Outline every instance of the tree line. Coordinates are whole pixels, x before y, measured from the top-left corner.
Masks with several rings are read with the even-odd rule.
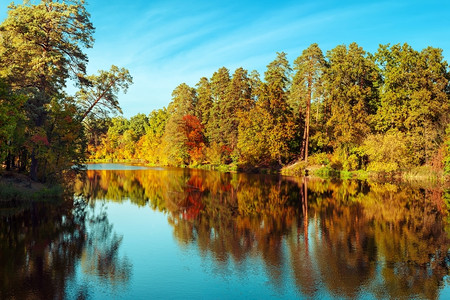
[[[43,181],[52,181],[59,178],[74,166],[80,166],[85,160],[87,141],[85,133],[87,124],[101,121],[112,112],[121,112],[117,96],[119,91],[126,91],[133,78],[126,69],[113,66],[107,71],[102,70],[93,75],[86,74],[87,56],[84,51],[93,46],[94,27],[90,20],[90,16],[86,9],[84,0],[70,0],[62,1],[42,0],[37,3],[26,1],[20,5],[12,4],[8,6],[8,15],[0,26],[0,169],[17,169],[30,175],[33,179]],[[75,95],[68,95],[66,89],[67,83],[74,83],[78,89]]]
[[[381,45],[375,53],[366,52],[355,43],[348,45],[339,45],[324,54],[317,44],[310,45],[291,65],[285,52],[278,53],[275,59],[268,64],[262,79],[257,71],[249,72],[243,68],[237,68],[232,75],[226,67],[219,68],[210,78],[202,77],[194,88],[183,83],[173,89],[172,100],[167,108],[156,110],[147,115],[141,113],[128,119],[121,117],[106,119],[92,127],[88,134],[90,159],[141,159],[152,164],[167,165],[224,165],[258,167],[282,166],[300,160],[314,164],[328,164],[336,169],[345,170],[362,169],[387,172],[425,165],[450,172],[449,81],[449,69],[441,49],[430,47],[417,51],[407,44]]]

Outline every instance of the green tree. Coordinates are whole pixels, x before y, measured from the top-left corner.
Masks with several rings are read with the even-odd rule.
[[[166,124],[169,116],[166,108],[162,108],[164,109],[155,110],[150,113],[148,117],[148,123],[145,129],[145,134],[140,139],[138,143],[137,157],[140,159],[143,159],[153,164],[162,164],[163,149],[161,145],[162,143],[162,138],[165,131]]]
[[[291,68],[284,52],[277,53],[277,58],[268,65],[264,75],[265,82],[261,85],[261,94],[258,100],[258,104],[269,113],[271,117],[272,127],[269,138],[269,149],[271,157],[281,165],[285,161],[290,160],[290,145],[295,133],[295,124],[293,120],[293,113],[288,103],[289,91],[291,83],[290,78]]]
[[[306,164],[308,159],[308,153],[310,130],[311,103],[314,99],[318,115],[321,98],[321,78],[325,64],[325,60],[322,52],[318,45],[314,43],[302,52],[302,55],[297,58],[294,62],[294,70],[296,70],[293,80],[290,96],[292,100],[294,108],[301,115],[304,108],[306,105],[305,121],[301,152],[300,157],[305,159]]]
[[[194,115],[196,107],[197,102],[196,93],[195,89],[190,87],[186,83],[182,83],[175,88],[172,93],[172,101],[168,107],[168,113],[172,116],[180,117],[181,118],[186,115]]]
[[[255,70],[252,70],[249,76],[250,83],[251,89],[251,100],[252,98],[253,102],[257,102],[261,95],[262,91],[261,92],[262,83],[259,72]]]
[[[118,100],[118,94],[121,90],[125,93],[132,82],[132,78],[127,69],[118,67],[113,65],[109,71],[100,70],[98,75],[92,75],[84,77],[84,79],[88,84],[83,85],[76,95],[80,106],[83,111],[84,111],[80,119],[83,120],[91,113],[98,117],[103,118],[107,116],[111,112],[122,112]]]
[[[449,98],[448,93],[449,81],[448,64],[443,58],[441,49],[429,47],[419,52],[407,44],[388,45],[381,46],[375,56],[383,77],[383,85],[380,95],[380,107],[377,114],[376,124],[378,132],[384,133],[391,129],[396,129],[406,134],[407,138],[406,143],[415,165],[422,164],[426,162],[435,155],[443,140],[445,133],[445,128],[449,121]]]
[[[135,141],[139,140],[141,136],[143,136],[146,132],[146,127],[147,129],[149,125],[148,122],[148,118],[145,114],[139,113],[138,114],[130,118],[130,128],[133,132]]]
[[[45,167],[39,165],[38,172],[38,177],[45,180],[55,179],[66,171],[74,168],[72,167],[82,168],[82,164],[84,160],[87,144],[81,120],[76,116],[77,108],[74,99],[66,96],[52,99],[47,121],[44,127],[47,128],[46,133],[48,144],[48,149],[46,149],[44,158],[39,160],[39,163],[45,162]]]
[[[107,118],[96,119],[88,117],[84,120],[84,126],[89,145],[93,147],[97,147],[100,145],[101,141],[106,135],[108,131],[109,128],[112,124],[111,118],[107,117]]]
[[[344,162],[352,155],[357,147],[361,145],[367,135],[373,131],[370,126],[371,122],[371,115],[376,112],[377,104],[377,88],[379,77],[376,66],[370,56],[360,47],[355,42],[346,47],[345,45],[340,45],[328,52],[327,55],[329,66],[324,73],[325,100],[328,112],[327,127],[330,143],[334,150],[342,154]],[[359,166],[353,164],[345,168],[356,168]],[[361,164],[360,160],[357,164]]]
[[[165,128],[166,123],[169,116],[169,115],[166,108],[155,110],[154,110],[149,114],[148,119],[148,125],[145,129],[147,134],[151,133],[161,137],[163,135]]]
[[[14,95],[6,84],[2,81],[0,81],[0,162],[5,162],[7,170],[11,168],[13,163],[13,153],[18,152],[23,145],[23,126],[25,121],[22,113],[24,104],[27,98]]]
[[[260,100],[265,108],[269,111],[271,115],[278,119],[278,118],[285,119],[290,112],[288,101],[289,90],[291,85],[290,76],[292,70],[287,59],[287,53],[282,52],[277,54],[277,58],[267,65],[267,69],[264,74],[264,78],[265,82],[262,86],[263,94]]]
[[[222,145],[224,145],[226,142],[223,135],[222,124],[223,119],[222,112],[223,108],[221,107],[227,102],[227,95],[228,87],[230,83],[230,78],[229,69],[223,67],[216,71],[210,79],[213,102],[212,107],[210,111],[210,118],[206,128],[207,136],[210,143],[216,143]]]
[[[54,124],[50,119],[52,114],[50,110],[52,101],[61,100],[62,90],[65,86],[67,79],[72,78],[78,82],[82,79],[86,69],[87,57],[82,49],[92,47],[93,41],[92,35],[94,30],[85,7],[84,1],[59,2],[48,0],[43,0],[37,4],[33,4],[28,1],[21,5],[10,4],[7,17],[0,27],[1,36],[0,47],[0,76],[4,77],[7,83],[13,91],[28,96],[23,111],[27,120],[27,150],[30,154],[30,176],[34,179],[38,178],[38,165],[44,168],[50,165],[44,161],[48,158],[44,154],[52,145],[46,145],[53,128],[45,128],[46,125]]]
[[[203,126],[204,126],[209,122],[210,118],[210,113],[213,103],[211,85],[207,77],[202,77],[196,85],[197,101],[197,106],[196,115],[200,120]]]
[[[2,33],[0,63],[1,74],[6,77],[14,90],[26,90],[33,93],[33,89],[50,95],[58,92],[66,85],[66,81],[69,77],[76,78],[85,74],[88,59],[82,48],[91,48],[94,42],[92,35],[95,29],[89,19],[90,15],[85,8],[85,2],[81,0],[58,2],[50,0],[41,0],[39,4],[32,4],[29,0],[20,5],[10,4],[8,14],[0,29]]]
[[[125,159],[125,149],[124,134],[128,131],[129,127],[129,120],[121,116],[117,117],[111,118],[111,125],[108,129],[106,137],[102,142],[102,146],[104,154],[104,158],[121,159]]]
[[[410,156],[407,149],[405,139],[406,139],[406,135],[394,129],[382,134],[369,135],[364,141],[363,148],[365,155],[367,155],[369,162],[367,168],[368,171],[385,172],[391,172],[406,168],[411,166]]]
[[[239,119],[237,115],[238,111],[247,111],[253,107],[254,103],[251,99],[251,88],[250,81],[247,75],[247,71],[242,68],[238,68],[234,73],[227,89],[225,99],[220,106],[220,134],[222,138],[222,143],[232,150],[236,148],[238,137],[238,133]]]
[[[238,141],[237,146],[240,153],[240,163],[246,165],[254,166],[263,165],[269,165],[272,161],[271,155],[269,147],[270,143],[270,136],[273,129],[273,122],[272,117],[269,112],[260,106],[258,105],[249,111],[243,111],[238,113],[240,120],[238,130]]]
[[[189,115],[195,115],[195,107],[197,102],[195,89],[190,87],[186,84],[182,83],[173,90],[172,97],[172,102],[169,104],[168,109],[169,117],[167,121],[163,138],[163,147],[166,158],[165,163],[172,165],[181,165],[189,163],[189,155],[187,145],[186,146],[187,138],[183,130],[184,123],[183,121],[183,117]]]

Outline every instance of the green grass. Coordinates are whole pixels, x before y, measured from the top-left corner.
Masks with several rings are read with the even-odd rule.
[[[0,183],[0,201],[19,201],[23,202],[44,201],[52,201],[57,200],[61,198],[64,192],[63,188],[59,185],[51,187],[45,187],[37,191],[28,190],[23,188],[18,187],[10,184]]]

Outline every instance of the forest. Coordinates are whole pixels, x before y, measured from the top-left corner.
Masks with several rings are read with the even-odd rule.
[[[389,173],[421,167],[428,171],[443,174],[450,174],[450,73],[441,49],[428,47],[419,51],[407,44],[381,45],[375,53],[368,53],[355,43],[337,46],[324,54],[317,44],[311,44],[290,65],[285,52],[279,52],[262,75],[239,67],[233,73],[225,67],[220,68],[209,77],[201,77],[195,87],[182,83],[173,90],[171,102],[166,108],[138,114],[128,119],[122,116],[118,96],[120,92],[126,92],[133,80],[127,69],[115,66],[91,75],[85,73],[88,60],[85,50],[94,46],[94,29],[83,0],[58,2],[43,0],[36,4],[26,2],[20,5],[11,4],[6,18],[0,25],[0,169],[19,171],[42,183],[62,178],[71,170],[82,167],[86,161],[131,161],[154,165],[205,167],[228,170],[280,169],[300,161],[300,167],[323,166],[335,170],[361,170]],[[73,96],[67,93],[67,84],[74,84],[78,90]],[[151,102],[151,90],[146,96]]]
[[[339,45],[324,54],[317,44],[312,44],[290,65],[285,52],[277,53],[276,58],[268,64],[262,79],[258,72],[237,68],[233,74],[225,67],[220,68],[209,78],[203,76],[193,88],[183,82],[173,90],[172,99],[168,107],[153,111],[148,115],[141,113],[127,119],[119,116],[96,123],[87,129],[89,160],[131,161],[136,160],[153,165],[228,167],[227,170],[247,170],[260,167],[279,168],[300,161],[303,168],[309,165],[326,166],[334,170],[363,170],[386,174],[421,167],[431,173],[450,172],[449,68],[440,49],[431,47],[418,51],[407,44],[380,45],[376,53],[368,53],[355,43],[348,45]]]
[[[26,1],[20,5],[10,4],[6,19],[0,24],[0,165],[3,170],[17,170],[30,176],[33,180],[43,182],[54,182],[73,172],[67,172],[81,167],[85,160],[87,143],[85,132],[86,124],[103,120],[108,114],[121,111],[117,96],[120,91],[126,91],[133,79],[126,69],[112,65],[108,71],[100,70],[97,74],[87,75],[86,70],[88,59],[85,50],[92,47],[94,42],[93,35],[95,29],[86,10],[84,1],[73,0],[61,2],[43,0],[36,4]],[[74,95],[68,95],[66,88],[68,84],[75,84],[78,90]]]

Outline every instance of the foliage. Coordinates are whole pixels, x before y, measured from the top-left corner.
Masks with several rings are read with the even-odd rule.
[[[391,130],[385,134],[370,135],[365,141],[363,147],[365,153],[370,161],[366,170],[380,172],[388,172],[399,171],[400,169],[404,169],[412,165],[409,160],[407,139],[405,135],[395,130]]]
[[[290,92],[291,105],[298,114],[301,120],[304,114],[304,131],[302,140],[303,142],[300,157],[305,159],[306,164],[308,159],[308,154],[310,131],[311,107],[311,103],[314,102],[317,111],[315,121],[315,130],[319,130],[319,111],[322,105],[321,101],[322,91],[322,75],[325,65],[325,60],[322,52],[317,44],[311,44],[294,62],[294,69],[297,71],[294,76],[292,86]]]
[[[114,66],[108,71],[101,71],[96,75],[85,75],[87,59],[84,49],[92,47],[94,30],[83,1],[58,2],[44,0],[37,4],[11,5],[7,19],[0,25],[0,159],[7,168],[15,167],[27,172],[35,179],[48,180],[58,177],[73,165],[82,163],[86,152],[89,159],[145,161],[150,164],[177,165],[204,164],[278,168],[309,156],[313,165],[327,165],[335,170],[352,171],[359,169],[380,172],[391,172],[429,164],[449,172],[448,137],[444,130],[450,124],[449,80],[448,63],[443,59],[442,50],[430,47],[417,51],[408,45],[382,45],[375,54],[368,53],[355,43],[335,46],[324,55],[317,44],[312,44],[290,65],[286,53],[280,52],[267,66],[262,80],[258,72],[237,68],[231,76],[228,68],[220,67],[210,78],[202,77],[194,88],[182,83],[175,88],[169,106],[146,115],[141,113],[128,119],[109,115],[121,111],[117,95],[126,91],[133,80],[127,69]],[[68,79],[73,79],[79,88],[74,98],[63,91]],[[443,167],[436,163],[442,156],[444,160]]]
[[[109,71],[100,70],[98,75],[85,76],[83,79],[83,83],[85,82],[77,93],[76,97],[83,113],[81,120],[85,119],[88,114],[92,113],[99,118],[103,118],[108,115],[109,112],[122,112],[119,104],[117,95],[121,89],[125,93],[131,83],[132,85],[132,78],[127,69],[118,67],[113,65]]]
[[[445,147],[444,164],[444,171],[446,175],[450,175],[450,124],[447,128],[446,132],[447,134],[445,143]]]
[[[330,134],[330,141],[331,145],[335,150],[340,148],[344,149],[348,149],[361,144],[367,134],[371,132],[369,115],[374,112],[373,104],[376,100],[377,93],[376,82],[378,75],[375,65],[367,55],[365,51],[355,43],[351,43],[348,48],[343,45],[338,46],[327,53],[329,67],[324,71],[325,97],[326,104],[329,108],[326,122],[327,130]]]
[[[0,81],[0,162],[6,161],[6,163],[10,168],[11,160],[10,162],[11,153],[18,150],[24,144],[20,137],[24,134],[20,132],[24,123],[24,116],[21,114],[26,98],[23,96],[14,95],[4,82]]]
[[[435,154],[442,142],[450,111],[448,89],[448,64],[443,59],[442,50],[430,47],[418,52],[407,44],[390,46],[389,44],[380,47],[375,56],[376,60],[380,67],[382,77],[384,82],[380,97],[380,106],[375,119],[377,129],[380,133],[384,133],[391,129],[396,129],[406,135],[410,154],[414,153],[414,164],[419,165],[428,162]]]
[[[126,90],[131,81],[131,77],[126,69],[113,66],[109,72],[100,71],[99,76],[86,76],[86,66],[88,58],[84,50],[93,46],[93,37],[94,29],[83,0],[69,1],[61,1],[42,0],[36,4],[31,0],[19,5],[13,3],[9,6],[8,16],[0,25],[0,161],[8,169],[14,168],[26,173],[34,180],[45,181],[59,181],[68,173],[79,168],[85,159],[86,150],[97,151],[107,130],[103,120],[107,111],[120,109],[117,98],[118,90]],[[65,89],[69,78],[80,89],[75,98],[66,94]],[[97,118],[93,116],[89,113],[97,113]],[[92,144],[87,147],[88,139]],[[99,112],[101,120],[97,121]]]
[[[309,159],[309,164],[314,165],[328,165],[330,162],[329,154],[328,156],[327,154],[322,152],[323,153],[316,153],[312,155]]]
[[[28,1],[21,5],[10,4],[8,16],[1,25],[2,39],[0,54],[1,58],[0,63],[1,75],[7,78],[13,89],[27,89],[31,87],[47,93],[56,92],[65,86],[66,81],[69,77],[76,78],[85,73],[88,58],[83,51],[84,47],[91,48],[93,44],[93,36],[94,28],[89,19],[89,14],[86,10],[84,1],[62,2],[57,2],[50,0],[43,0],[36,4],[32,4]]]
[[[241,156],[241,162],[244,164],[256,165],[261,164],[265,165],[271,161],[269,148],[270,138],[270,134],[273,130],[272,118],[269,112],[259,106],[258,106],[247,112],[241,112],[240,116],[240,120],[238,140],[238,146]]]
[[[186,137],[186,145],[188,153],[190,157],[191,161],[190,163],[201,163],[203,160],[203,151],[205,146],[203,132],[203,127],[200,122],[200,121],[197,117],[190,115],[185,115],[182,120],[182,129]]]
[[[362,169],[378,172],[390,172],[410,169],[415,166],[431,164],[437,169],[443,167],[435,162],[444,156],[445,127],[449,124],[449,79],[448,67],[440,49],[429,47],[419,52],[407,45],[381,46],[375,54],[368,53],[355,43],[348,45],[339,45],[327,52],[325,57],[317,44],[312,44],[295,60],[292,69],[284,52],[278,53],[275,59],[267,65],[263,81],[256,71],[249,72],[242,68],[237,68],[231,76],[228,68],[220,67],[210,78],[202,77],[194,89],[183,83],[175,88],[163,122],[158,123],[158,133],[149,134],[148,129],[136,144],[133,132],[125,132],[111,140],[134,143],[126,151],[124,147],[109,147],[111,151],[120,151],[122,155],[109,155],[114,158],[141,159],[153,164],[188,165],[192,163],[217,165],[236,164],[245,168],[277,168],[311,156],[311,165],[326,165],[336,170],[344,172]],[[186,120],[195,120],[195,126],[186,126]]]

